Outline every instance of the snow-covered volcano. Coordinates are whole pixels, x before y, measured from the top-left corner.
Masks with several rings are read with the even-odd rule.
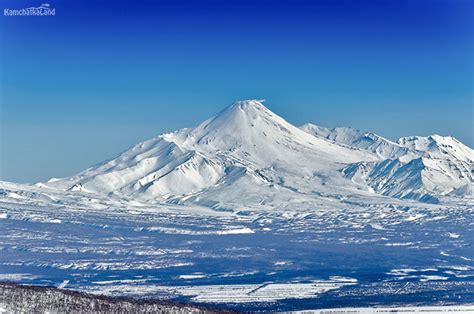
[[[58,189],[96,193],[105,193],[122,197],[130,197],[149,202],[195,203],[214,207],[265,206],[284,206],[296,202],[311,204],[322,198],[342,199],[348,195],[384,195],[425,200],[456,191],[457,196],[468,196],[472,183],[473,151],[455,140],[451,144],[440,138],[429,137],[440,145],[431,144],[420,138],[401,139],[398,144],[373,134],[342,128],[332,130],[310,125],[300,128],[294,126],[268,109],[259,100],[246,100],[236,102],[196,127],[162,135],[138,144],[113,159],[92,167],[74,176],[62,179],[52,179],[45,185]],[[436,169],[437,173],[428,173],[428,169]],[[389,168],[380,165],[391,164]]]

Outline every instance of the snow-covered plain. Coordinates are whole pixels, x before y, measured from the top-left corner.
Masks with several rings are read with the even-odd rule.
[[[195,128],[162,135],[134,146],[115,158],[92,167],[74,176],[31,185],[0,182],[0,280],[52,285],[100,294],[172,298],[244,310],[299,310],[339,306],[370,306],[384,304],[461,304],[474,302],[473,201],[472,195],[474,152],[452,137],[433,136],[404,138],[395,143],[374,134],[346,128],[328,129],[311,125],[297,128],[266,108],[260,101],[238,101]]]

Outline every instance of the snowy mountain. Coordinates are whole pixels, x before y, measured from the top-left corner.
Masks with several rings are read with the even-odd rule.
[[[472,193],[474,151],[451,136],[446,137],[435,135],[424,137],[403,137],[396,143],[372,133],[344,127],[330,129],[309,124],[305,124],[300,128],[320,138],[324,138],[336,143],[368,151],[377,154],[382,160],[374,162],[359,162],[348,166],[343,169],[343,173],[355,183],[365,186],[369,186],[376,192],[384,195],[401,198],[415,199],[427,202],[438,202],[438,196],[446,195],[471,197]]]
[[[314,137],[287,122],[266,108],[258,101],[241,101],[233,104],[216,115],[192,129],[183,129],[173,133],[164,134],[150,140],[140,143],[111,160],[93,167],[75,176],[59,180],[51,180],[46,185],[58,188],[99,193],[110,193],[123,196],[131,196],[149,200],[160,200],[181,197],[191,197],[196,194],[211,189],[242,185],[249,187],[256,185],[268,190],[273,185],[290,185],[296,190],[300,184],[304,186],[305,181],[300,179],[314,177],[315,172],[337,172],[341,165],[358,161],[373,161],[377,158],[369,153],[358,151]]]
[[[444,159],[449,159],[456,160],[468,163],[472,163],[473,159],[473,150],[463,144],[453,137],[449,136],[444,137],[439,135],[431,135],[433,136],[423,137],[415,136],[402,138],[398,140],[399,144],[412,150],[417,152],[419,155],[433,158]]]
[[[395,143],[374,134],[347,128],[328,129],[309,124],[299,128],[292,125],[268,109],[258,100],[237,101],[196,127],[165,134],[138,144],[113,159],[92,167],[74,176],[62,179],[52,179],[43,185],[47,187],[74,192],[105,194],[149,202],[166,202],[184,204],[197,204],[221,209],[257,206],[272,208],[289,206],[297,200],[305,206],[312,206],[320,199],[343,199],[351,195],[371,196],[382,195],[431,201],[439,195],[455,194],[459,196],[469,195],[472,184],[473,151],[456,140],[435,136],[427,138],[405,138]]]

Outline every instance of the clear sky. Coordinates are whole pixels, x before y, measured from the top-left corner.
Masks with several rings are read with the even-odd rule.
[[[296,125],[310,122],[324,126],[349,126],[374,132],[393,140],[402,136],[438,134],[454,136],[470,146],[474,146],[473,123],[473,38],[474,0],[386,0],[358,1],[354,0],[300,1],[206,1],[150,1],[52,0],[48,3],[57,10],[55,17],[3,17],[3,10],[40,5],[43,1],[7,0],[1,2],[0,31],[1,40],[0,87],[0,180],[32,182],[74,174],[93,164],[112,157],[136,143],[164,132],[195,125],[238,99],[265,98],[269,108]]]

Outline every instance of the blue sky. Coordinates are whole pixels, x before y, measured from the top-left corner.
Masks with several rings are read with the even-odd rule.
[[[56,9],[56,17],[0,17],[1,52],[0,119],[0,179],[18,182],[34,182],[73,174],[91,165],[114,156],[135,143],[167,131],[195,125],[237,99],[265,98],[269,108],[296,125],[311,122],[324,126],[349,126],[374,132],[391,139],[409,135],[428,135],[434,133],[454,136],[470,146],[474,146],[473,123],[473,22],[474,2],[467,0],[391,0],[353,1],[346,0],[310,1],[145,1],[91,1],[50,0],[49,4]],[[42,1],[2,0],[2,8],[19,8],[40,5]]]

